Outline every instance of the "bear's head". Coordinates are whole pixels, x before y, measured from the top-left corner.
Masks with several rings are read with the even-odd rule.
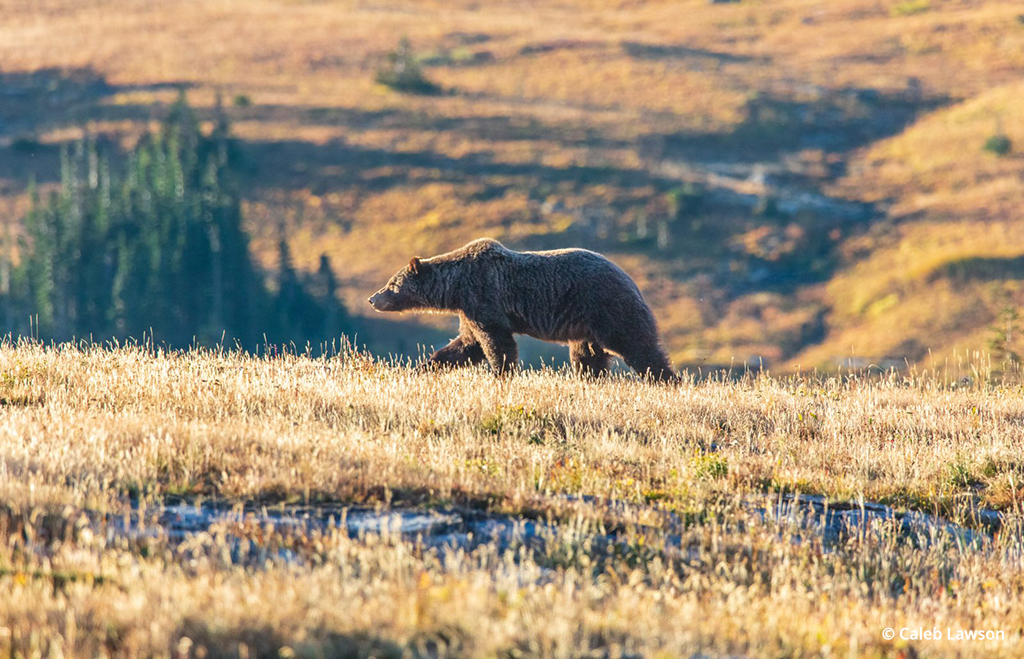
[[[429,307],[431,303],[427,296],[432,265],[417,258],[413,258],[408,265],[393,276],[386,285],[368,299],[369,304],[378,312],[399,312]]]

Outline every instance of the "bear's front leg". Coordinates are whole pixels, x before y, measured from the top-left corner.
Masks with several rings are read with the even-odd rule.
[[[598,343],[590,341],[578,341],[569,343],[571,364],[577,373],[588,376],[600,376],[606,373],[609,367],[610,357]]]
[[[483,325],[474,333],[493,371],[499,375],[504,375],[516,370],[518,359],[518,348],[511,330],[500,326],[489,326]]]
[[[473,365],[481,363],[486,359],[483,349],[471,336],[460,335],[444,347],[433,353],[427,363],[422,368],[454,368]]]

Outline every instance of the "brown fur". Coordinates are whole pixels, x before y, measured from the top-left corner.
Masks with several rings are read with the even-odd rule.
[[[653,314],[632,279],[616,265],[599,254],[579,248],[537,252],[515,252],[490,239],[478,239],[452,252],[425,259],[415,258],[368,301],[377,311],[426,311],[457,314],[460,318],[459,336],[431,356],[430,364],[441,366],[464,366],[488,361],[497,374],[516,366],[518,355],[514,334],[524,334],[544,340],[569,344],[571,362],[578,371],[598,376],[607,370],[611,353],[619,355],[638,373],[660,380],[672,380],[676,377],[661,346]]]

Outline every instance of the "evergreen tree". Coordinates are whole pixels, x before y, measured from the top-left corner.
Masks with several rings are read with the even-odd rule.
[[[330,259],[327,254],[321,254],[317,276],[319,287],[321,306],[324,311],[324,320],[321,334],[328,340],[334,340],[340,336],[343,317],[343,310],[339,301],[337,291],[338,287],[337,282]]]
[[[49,232],[49,227],[44,218],[46,210],[41,208],[38,190],[33,179],[29,189],[31,206],[25,221],[25,234],[29,242],[22,242],[21,251],[25,256],[22,265],[26,285],[24,305],[37,334],[41,336],[51,333],[54,319],[53,298],[54,283],[53,278],[53,253],[55,248],[53,238]]]
[[[32,328],[41,339],[136,337],[153,332],[157,341],[184,347],[196,339],[208,344],[225,338],[253,349],[265,334],[280,342],[317,345],[338,333],[344,314],[336,298],[336,280],[325,256],[315,277],[305,277],[294,269],[287,243],[281,242],[277,294],[272,294],[250,256],[237,177],[238,154],[226,115],[218,104],[216,125],[209,137],[202,133],[198,119],[181,95],[159,131],[143,139],[128,157],[125,178],[117,182],[96,141],[89,139],[61,152],[61,189],[43,206],[33,182],[30,189],[32,204],[25,221],[25,236],[19,247],[20,263],[7,278],[8,254],[0,254],[0,293],[4,307],[20,317],[39,316]],[[8,321],[7,331],[19,335],[28,329],[24,324]],[[323,289],[321,295],[310,294],[311,285]]]

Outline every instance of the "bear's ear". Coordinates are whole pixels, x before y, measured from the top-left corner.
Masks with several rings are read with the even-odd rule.
[[[415,257],[410,260],[409,267],[413,274],[419,274],[420,270],[422,266],[421,261],[418,257]]]

